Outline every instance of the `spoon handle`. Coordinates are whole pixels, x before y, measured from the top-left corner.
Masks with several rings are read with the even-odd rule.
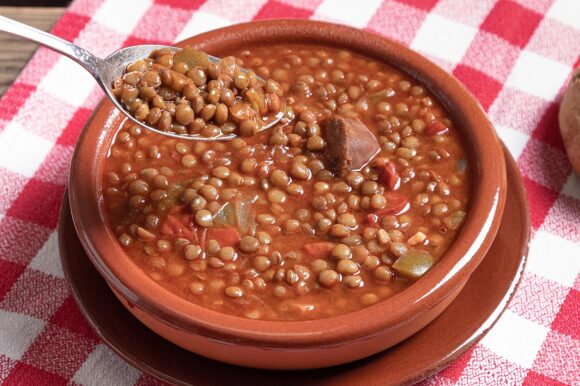
[[[60,38],[56,36],[0,15],[0,31],[6,32],[33,41],[62,54],[70,58],[78,63],[86,69],[95,79],[99,80],[99,70],[102,60],[84,49]]]

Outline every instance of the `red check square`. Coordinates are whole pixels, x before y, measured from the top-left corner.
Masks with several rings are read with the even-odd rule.
[[[190,0],[186,1],[178,0],[155,0],[155,3],[158,4],[168,6],[172,8],[185,9],[191,12],[196,10],[207,1],[205,0]]]
[[[52,34],[56,35],[68,41],[73,41],[85,27],[90,20],[91,19],[87,16],[70,12],[66,12],[58,21],[55,25],[52,30]]]
[[[286,4],[276,1],[268,1],[258,12],[254,17],[254,20],[265,19],[269,19],[278,17],[306,19],[312,15],[314,11],[307,9],[305,9]]]
[[[6,379],[4,384],[9,385],[13,385],[32,386],[40,384],[54,386],[64,386],[68,383],[65,378],[50,372],[22,362],[18,362]]]
[[[554,202],[558,198],[558,193],[524,176],[523,177],[524,185],[526,189],[530,207],[532,228],[536,231],[542,224]]]
[[[33,177],[26,185],[7,213],[10,216],[29,222],[38,224],[46,227],[52,229],[57,226],[60,206],[64,189],[64,185],[58,185],[48,182],[43,182]]]
[[[523,48],[528,42],[532,36],[542,18],[539,14],[528,9],[517,3],[507,0],[499,0],[482,24],[481,29],[495,34],[503,38],[514,45]]]
[[[22,83],[17,82],[12,85],[3,96],[0,100],[0,119],[8,121],[11,120],[21,107],[31,94],[37,87],[28,84]]]
[[[467,86],[480,102],[485,110],[488,110],[491,105],[499,93],[502,87],[501,83],[486,74],[471,67],[460,64],[454,70],[453,74]]]
[[[438,0],[395,0],[399,2],[406,4],[411,5],[419,9],[426,11],[430,11],[437,4]]]
[[[13,286],[14,284],[25,269],[25,266],[23,265],[1,259],[0,260],[0,302],[2,302],[6,295]]]
[[[68,330],[52,325],[48,325],[41,333],[23,356],[22,361],[35,366],[46,371],[68,378],[72,377],[81,366],[95,346],[94,340],[88,340]],[[55,357],[60,359],[55,362]]]
[[[553,330],[558,331],[559,333],[568,335],[580,342],[580,291],[573,289],[571,289],[562,305],[558,314],[552,326]]]

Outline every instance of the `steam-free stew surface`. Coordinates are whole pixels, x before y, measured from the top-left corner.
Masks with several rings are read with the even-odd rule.
[[[253,319],[274,320],[302,320],[324,318],[361,309],[399,293],[420,278],[445,254],[459,231],[466,213],[469,189],[469,168],[461,137],[442,106],[421,84],[387,65],[344,51],[324,47],[286,46],[259,47],[231,53],[240,59],[238,65],[253,69],[259,77],[276,80],[282,85],[288,108],[284,121],[270,131],[228,142],[190,142],[164,138],[127,123],[119,129],[104,167],[102,192],[108,224],[131,259],[163,287],[192,302],[217,311]],[[325,126],[332,117],[354,118],[369,127],[381,150],[363,169],[340,175],[326,155],[331,142],[338,139],[325,136]]]

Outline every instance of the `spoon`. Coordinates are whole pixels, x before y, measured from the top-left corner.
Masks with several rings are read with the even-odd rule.
[[[114,52],[104,59],[97,57],[81,47],[53,35],[0,15],[0,31],[6,32],[33,41],[68,57],[79,64],[92,75],[114,105],[133,122],[150,131],[163,135],[176,138],[206,141],[221,141],[236,138],[235,134],[223,135],[212,137],[205,137],[198,134],[178,134],[173,132],[163,131],[139,121],[128,112],[112,93],[113,81],[118,77],[123,75],[127,65],[137,60],[146,58],[154,50],[168,48],[177,52],[179,48],[161,45],[142,45],[127,47]],[[267,130],[279,122],[284,115],[285,106],[273,119],[261,127],[260,131]],[[208,55],[210,61],[217,64],[222,59]],[[266,82],[261,78],[257,77],[259,81]],[[249,70],[243,69],[246,73]]]

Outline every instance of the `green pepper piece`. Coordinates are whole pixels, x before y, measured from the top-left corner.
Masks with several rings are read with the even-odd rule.
[[[432,267],[435,262],[435,258],[426,252],[417,250],[410,250],[398,258],[392,266],[399,274],[412,278],[417,279],[421,277]]]
[[[214,225],[219,226],[217,227],[228,226],[232,227],[235,225],[234,214],[234,206],[232,203],[228,202],[218,210],[214,216]]]
[[[248,198],[243,199],[234,201],[236,219],[237,225],[237,229],[242,233],[248,233],[252,232],[255,228],[255,224],[253,210],[252,200]]]
[[[384,100],[391,97],[395,95],[395,91],[391,88],[388,88],[381,90],[370,95],[368,99],[370,103],[376,104],[383,100]]]
[[[204,52],[196,50],[188,45],[182,50],[176,52],[174,56],[174,62],[182,62],[188,65],[189,68],[192,69],[196,67],[200,67],[206,70],[209,66],[209,61],[208,54]]]
[[[448,216],[443,219],[443,223],[450,229],[452,230],[456,230],[459,228],[463,221],[466,215],[466,212],[459,210],[454,213]]]

